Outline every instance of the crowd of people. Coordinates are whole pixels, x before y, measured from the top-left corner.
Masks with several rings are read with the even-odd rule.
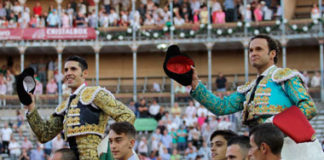
[[[198,0],[174,0],[172,13],[169,8],[169,4],[163,4],[158,0],[141,0],[134,13],[132,9],[130,1],[112,0],[104,0],[99,6],[99,16],[96,16],[95,8],[95,4],[93,0],[72,0],[62,6],[61,14],[59,16],[58,9],[50,4],[48,9],[43,8],[41,3],[46,3],[37,1],[32,8],[28,8],[26,4],[22,5],[18,0],[13,1],[9,0],[5,0],[0,3],[0,24],[1,28],[25,28],[30,27],[34,28],[45,27],[100,27],[123,26],[159,25],[158,26],[170,25],[171,21],[171,12],[173,15],[173,24],[179,26],[186,24],[207,24],[209,18],[211,23],[218,24],[229,22],[243,21],[247,22],[269,20],[273,20],[282,15],[282,9],[278,1],[264,0],[266,1],[248,0],[248,5],[244,9],[242,0],[225,0],[223,4],[216,0],[211,0],[210,8],[211,12],[210,17],[208,17],[208,10],[206,1]]]

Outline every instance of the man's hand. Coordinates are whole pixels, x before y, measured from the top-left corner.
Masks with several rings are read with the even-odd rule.
[[[32,100],[32,103],[26,106],[25,104],[24,108],[27,109],[29,110],[27,111],[32,111],[35,107],[35,97],[32,93],[28,93]]]
[[[199,81],[198,75],[196,70],[194,66],[191,66],[191,67],[193,71],[192,80],[191,87],[192,85],[192,90],[195,90],[198,85]]]

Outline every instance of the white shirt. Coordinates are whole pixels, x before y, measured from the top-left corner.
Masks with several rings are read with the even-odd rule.
[[[2,136],[2,140],[5,141],[10,141],[11,136],[12,132],[11,128],[5,128],[7,129],[3,128],[1,131]]]
[[[200,117],[202,116],[202,113],[204,113],[204,115],[206,118],[208,114],[208,110],[207,109],[203,107],[204,108],[199,107],[197,110],[197,116]]]
[[[158,104],[154,105],[153,103],[152,105],[150,105],[149,109],[149,113],[152,115],[157,115],[158,114],[160,109],[160,105]]]
[[[59,141],[57,137],[55,137],[52,142],[52,150],[55,151],[64,147],[64,140],[61,138]]]
[[[192,106],[189,106],[187,107],[185,112],[187,116],[191,118],[193,114],[194,116],[196,113],[196,107]]]
[[[19,156],[21,153],[21,148],[20,150],[21,147],[18,142],[10,142],[8,147],[10,152],[10,154],[15,154],[13,155]]]

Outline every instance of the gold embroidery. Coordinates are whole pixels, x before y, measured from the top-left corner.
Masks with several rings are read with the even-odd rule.
[[[97,90],[97,89],[101,88],[97,86],[94,87],[87,87],[81,92],[82,96],[81,94],[81,99],[83,103],[88,104],[92,102],[94,98],[95,95],[94,95]]]

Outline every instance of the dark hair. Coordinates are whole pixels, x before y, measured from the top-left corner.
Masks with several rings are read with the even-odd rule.
[[[234,132],[230,130],[217,130],[213,132],[210,137],[210,141],[212,141],[213,138],[219,135],[223,136],[223,138],[227,141],[228,141],[233,137],[237,136],[238,135]]]
[[[77,160],[77,158],[75,154],[71,149],[67,148],[63,148],[56,150],[55,153],[61,153],[62,155],[61,159],[64,160]]]
[[[123,133],[124,133],[128,136],[134,138],[135,138],[136,134],[136,131],[134,126],[128,122],[124,121],[126,122],[117,122],[113,123],[110,127],[110,129],[117,133],[119,135]]]
[[[69,61],[75,61],[79,62],[79,66],[80,66],[83,72],[84,70],[88,69],[88,65],[85,59],[81,57],[73,55],[74,56],[68,56],[70,57],[66,58],[65,63]]]
[[[237,136],[232,138],[228,141],[227,145],[228,147],[232,145],[236,145],[235,144],[239,145],[242,153],[246,156],[248,153],[249,147],[250,149],[250,144],[249,137],[247,136]]]
[[[283,145],[284,134],[281,132],[279,128],[270,123],[265,123],[252,128],[252,129],[250,132],[250,136],[254,135],[254,141],[259,148],[261,144],[262,143],[266,143],[270,148],[272,152],[272,153],[277,155],[281,154],[281,150]]]
[[[280,52],[280,50],[281,46],[279,41],[275,40],[269,36],[268,35],[260,34],[261,35],[257,35],[251,38],[249,42],[249,45],[247,46],[250,46],[251,41],[255,39],[265,39],[267,41],[269,52],[273,50],[277,53],[276,54],[274,58],[274,63],[276,64],[278,61],[278,55]]]

